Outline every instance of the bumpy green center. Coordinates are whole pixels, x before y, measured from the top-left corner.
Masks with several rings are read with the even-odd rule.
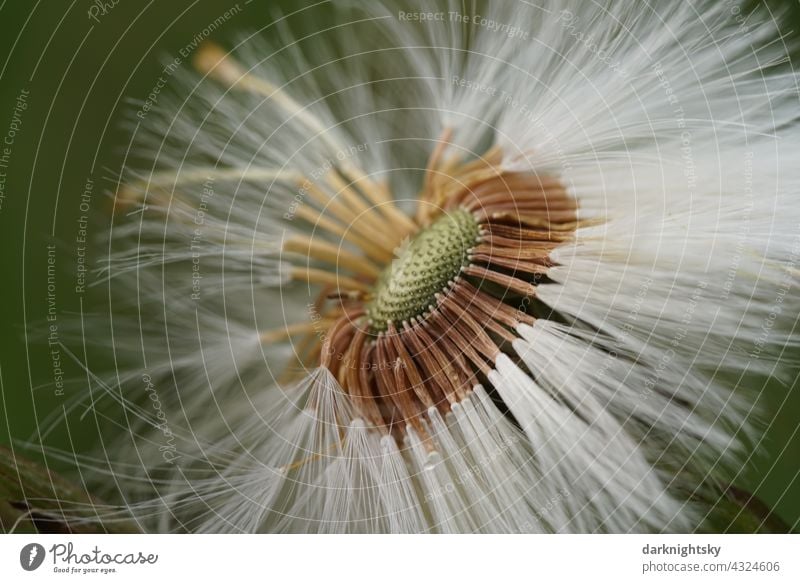
[[[395,251],[396,257],[382,273],[375,285],[373,297],[366,308],[372,331],[385,331],[390,321],[397,325],[421,314],[435,302],[434,294],[442,291],[468,261],[468,252],[475,245],[479,232],[479,227],[471,213],[463,210],[456,210],[443,215],[421,231]]]

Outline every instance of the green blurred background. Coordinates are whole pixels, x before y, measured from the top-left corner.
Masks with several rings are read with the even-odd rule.
[[[43,324],[47,315],[47,244],[57,245],[58,269],[55,300],[60,325],[80,309],[79,297],[74,293],[74,240],[78,227],[80,198],[88,178],[93,179],[92,205],[95,212],[108,205],[103,193],[111,191],[128,143],[128,133],[121,125],[123,111],[132,109],[125,100],[144,101],[162,72],[164,60],[170,60],[202,30],[237,4],[227,1],[109,1],[104,4],[88,0],[54,2],[0,1],[0,135],[4,136],[12,120],[18,96],[27,90],[26,105],[10,150],[8,167],[0,213],[1,250],[0,334],[0,445],[17,440],[37,442],[40,422],[63,406],[63,398],[54,395],[52,367]],[[755,493],[795,529],[800,521],[800,437],[798,433],[800,397],[796,389],[773,382],[763,390],[764,404],[776,414],[766,421],[766,436],[736,485]],[[237,10],[211,37],[224,41],[242,33],[257,30],[271,22],[281,12],[290,12],[310,3],[268,0],[239,1]],[[96,437],[92,418],[70,421],[69,434],[62,428],[52,435],[52,442],[68,450],[87,451]],[[311,30],[327,24],[330,7],[323,3],[293,21],[296,28]],[[101,306],[104,301],[102,288],[82,295],[84,308]],[[800,27],[800,11],[794,2],[783,28],[787,33]],[[66,359],[61,360],[65,375],[79,384],[84,373]],[[89,246],[88,263],[91,267],[99,254]]]

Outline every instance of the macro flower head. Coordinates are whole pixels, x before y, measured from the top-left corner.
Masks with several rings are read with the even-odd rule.
[[[800,226],[797,75],[785,66],[789,50],[770,11],[755,11],[743,25],[724,2],[507,1],[468,6],[461,2],[336,4],[330,25],[310,35],[294,37],[290,17],[231,44],[204,43],[191,56],[193,69],[177,68],[156,101],[132,113],[129,165],[115,196],[104,283],[115,301],[110,318],[96,318],[93,336],[114,350],[114,374],[96,373],[92,407],[104,411],[104,436],[117,439],[109,452],[80,460],[80,467],[147,530],[170,532],[682,532],[706,529],[719,489],[735,477],[758,433],[758,388],[766,376],[790,379],[785,349],[794,347]]]

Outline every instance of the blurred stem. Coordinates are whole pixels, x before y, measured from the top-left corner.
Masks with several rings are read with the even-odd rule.
[[[141,531],[132,520],[126,518],[102,519],[103,511],[108,511],[109,506],[89,495],[82,487],[5,447],[0,445],[0,532],[29,533],[133,533]]]

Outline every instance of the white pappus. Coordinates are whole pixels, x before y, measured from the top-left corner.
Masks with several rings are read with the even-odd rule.
[[[105,518],[132,514],[144,530],[173,532],[682,532],[703,529],[708,517],[707,494],[735,476],[757,434],[757,389],[767,377],[790,376],[800,252],[800,183],[797,75],[785,64],[790,51],[770,11],[756,10],[742,27],[726,3],[553,1],[458,2],[370,3],[368,8],[334,3],[332,20],[314,35],[292,38],[292,21],[315,15],[306,7],[226,49],[207,43],[193,53],[193,70],[177,70],[134,136],[134,156],[115,198],[117,217],[110,232],[108,263],[96,283],[109,288],[114,318],[94,333],[113,349],[121,373],[96,377],[95,411],[106,402],[104,439],[122,435],[102,458],[81,458],[84,474],[110,486],[107,496],[123,504]]]

